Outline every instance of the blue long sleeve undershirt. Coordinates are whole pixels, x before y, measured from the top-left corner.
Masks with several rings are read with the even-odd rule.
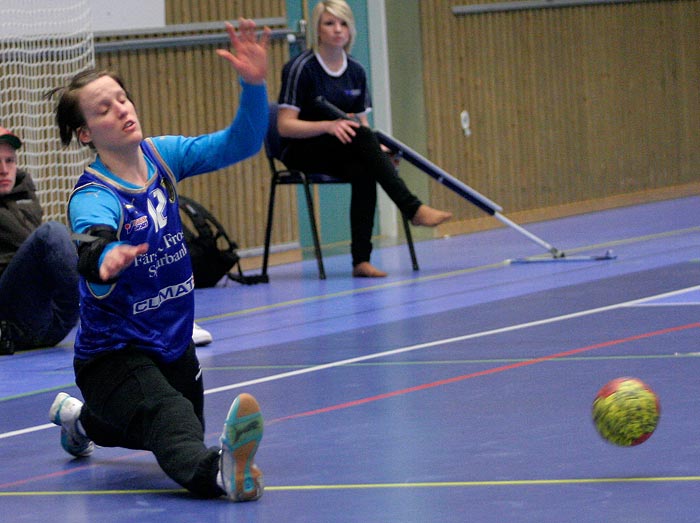
[[[188,177],[218,170],[234,164],[254,155],[260,150],[267,129],[268,119],[268,105],[266,85],[252,85],[241,81],[243,87],[239,107],[234,119],[228,127],[219,131],[194,137],[174,136],[164,136],[154,137],[153,141],[158,151],[178,181]],[[70,200],[69,209],[72,230],[79,233],[85,232],[90,226],[103,225],[118,228],[121,215],[120,204],[109,189],[92,186],[74,192]],[[98,156],[90,167],[124,185],[131,185],[107,169]],[[155,166],[146,158],[149,180],[155,173]]]

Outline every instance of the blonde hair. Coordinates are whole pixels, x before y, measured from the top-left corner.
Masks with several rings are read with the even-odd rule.
[[[352,10],[345,0],[321,0],[314,8],[312,12],[310,31],[310,37],[312,49],[317,53],[319,49],[319,26],[322,14],[326,12],[338,18],[347,24],[349,31],[349,38],[348,42],[344,47],[345,52],[349,55],[355,40],[356,34],[356,29],[354,17]]]

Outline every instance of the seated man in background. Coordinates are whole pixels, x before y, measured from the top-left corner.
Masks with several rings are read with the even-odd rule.
[[[36,195],[33,181],[29,173],[18,169],[16,152],[22,145],[21,140],[7,129],[0,127],[0,354],[12,354],[17,350],[54,346],[64,339],[78,321],[78,288],[77,251],[66,226],[53,220],[42,224],[43,210]]]

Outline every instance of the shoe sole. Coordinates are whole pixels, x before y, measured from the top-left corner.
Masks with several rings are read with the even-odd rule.
[[[234,400],[227,416],[223,434],[221,438],[222,450],[229,453],[233,457],[234,469],[230,478],[225,484],[233,486],[228,494],[230,498],[236,501],[253,501],[259,499],[263,492],[264,487],[262,479],[262,473],[253,461],[263,434],[263,420],[258,403],[252,395],[243,393]]]

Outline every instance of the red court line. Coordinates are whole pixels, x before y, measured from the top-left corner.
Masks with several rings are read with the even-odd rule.
[[[610,347],[653,337],[700,327],[700,322],[663,329],[591,345],[532,359],[445,379],[355,400],[335,405],[278,418],[267,423],[273,423],[306,417],[345,409],[410,393],[421,391],[470,379],[503,372],[548,361],[602,348]]]
[[[501,366],[477,372],[419,385],[331,406],[295,414],[266,421],[266,425],[345,409],[393,397],[429,389],[474,378],[503,372],[585,352],[658,336],[700,327],[700,322],[663,329],[619,339],[604,342],[515,363]],[[40,480],[64,476],[98,466],[100,464],[93,461],[86,465],[42,475],[27,478],[11,482],[0,484],[0,490],[4,490]],[[126,456],[111,458],[116,461],[131,458],[136,454],[142,454],[146,451],[139,451]]]
[[[22,479],[0,484],[0,491],[5,491],[8,489],[24,485],[35,481],[59,478],[67,476],[67,475],[97,467],[105,463],[105,460],[98,461],[94,459],[86,460],[84,465],[77,465],[68,469],[53,472],[29,477]],[[133,451],[126,455],[110,458],[108,462],[113,462],[129,460],[140,455],[150,454],[150,451]],[[68,458],[75,460],[82,460],[85,458]]]
[[[82,466],[77,466],[70,469],[58,471],[41,475],[33,476],[19,480],[0,484],[0,491],[5,491],[8,489],[20,486],[40,480],[52,479],[65,476],[72,473],[86,470],[95,466],[97,463],[91,462]]]

